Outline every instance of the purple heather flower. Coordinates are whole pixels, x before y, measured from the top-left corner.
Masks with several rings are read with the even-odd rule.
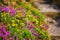
[[[0,6],[0,11],[7,12],[9,11],[8,7],[4,6]]]
[[[5,27],[4,23],[2,23],[1,26],[4,27]]]
[[[15,10],[19,10],[23,13],[25,13],[25,10],[22,8],[18,8]]]
[[[1,6],[0,6],[0,10],[1,12],[3,7]]]
[[[25,17],[26,16],[25,12],[27,11],[22,8],[18,8],[15,10],[19,10],[20,13],[21,11],[21,15]]]
[[[9,13],[10,11],[9,15],[11,16],[16,14],[16,9],[15,11],[12,7],[10,8],[9,9]]]
[[[5,33],[6,31],[5,27],[3,27],[2,26],[1,31]]]
[[[7,40],[7,36],[6,38],[4,35],[3,40]]]
[[[2,11],[7,12],[9,11],[8,7],[4,6],[2,10]]]
[[[6,35],[9,36],[10,34],[9,30],[8,32],[7,30]]]
[[[7,36],[11,35],[10,34],[9,30],[8,33],[5,28],[5,25],[3,24],[1,24],[2,28],[0,28],[0,36],[3,37],[4,40],[7,40]]]
[[[22,40],[25,40],[23,37]]]
[[[0,32],[6,32],[5,29],[5,25],[3,24],[1,24],[2,28],[0,28]]]
[[[33,35],[38,36],[38,33],[34,32],[32,32]]]
[[[13,40],[14,40],[14,37],[10,38]]]
[[[32,27],[31,22],[30,24],[27,20],[26,24],[27,24],[29,31]]]
[[[2,34],[3,36],[1,37],[6,37],[10,35],[10,34],[9,30],[8,32],[2,32]]]
[[[3,37],[3,35],[0,31],[0,36]]]
[[[18,40],[18,37],[16,37],[16,40]]]
[[[11,36],[10,40],[14,40],[13,36],[12,38]]]
[[[28,40],[31,40],[29,37]]]
[[[15,39],[15,36],[14,36],[10,39],[13,40]],[[16,37],[16,40],[18,40],[18,37]]]
[[[48,28],[46,24],[43,24],[43,27],[46,31]]]

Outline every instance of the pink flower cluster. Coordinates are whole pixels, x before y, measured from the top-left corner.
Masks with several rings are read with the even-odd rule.
[[[9,12],[10,17],[11,16],[16,14],[16,10],[15,9],[11,7],[9,8],[5,6],[0,6],[0,11],[7,12]]]
[[[7,32],[4,24],[1,24],[2,27],[0,29],[0,37],[4,38],[3,39],[3,40],[7,40],[9,35],[10,35],[10,32],[8,30]]]

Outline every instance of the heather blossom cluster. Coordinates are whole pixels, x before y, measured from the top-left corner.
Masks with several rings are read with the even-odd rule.
[[[11,16],[16,14],[16,10],[11,7],[10,8],[6,6],[0,6],[0,11],[7,12],[9,12],[10,17]]]
[[[34,36],[38,36],[39,34],[38,33],[33,31],[34,30],[31,30],[33,26],[32,24],[27,21],[27,25],[29,30],[31,31]]]
[[[24,2],[23,4],[21,1],[21,5],[17,4],[18,6],[17,5],[15,9],[15,7],[4,6],[0,6],[0,39],[5,40],[41,40],[39,39],[44,40],[49,40],[49,37],[51,36],[49,36],[47,31],[48,27],[44,20],[43,15],[42,17],[41,13],[38,11],[39,10],[34,7],[29,3]],[[30,6],[29,7],[29,5],[30,5]],[[41,22],[43,23],[40,23]]]
[[[0,31],[0,37],[4,38],[2,39],[4,40],[8,40],[8,35],[9,37],[10,33],[9,31],[6,31],[6,26],[3,24],[1,24],[0,28],[1,26]]]

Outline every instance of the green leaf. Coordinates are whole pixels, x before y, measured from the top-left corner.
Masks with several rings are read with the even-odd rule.
[[[44,18],[43,17],[37,9],[33,8],[32,9],[31,11],[33,12],[31,13],[35,15],[40,18],[37,18],[42,21],[44,21]]]
[[[11,28],[10,31],[11,36],[13,36],[16,31],[16,28]]]

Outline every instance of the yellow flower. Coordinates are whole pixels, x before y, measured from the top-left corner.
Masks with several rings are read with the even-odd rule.
[[[18,28],[17,31],[18,32],[19,32]]]
[[[6,17],[4,19],[6,22]]]
[[[16,17],[20,17],[21,15],[20,14],[16,14]]]
[[[25,3],[25,0],[20,0],[24,3]]]
[[[18,24],[14,23],[12,23],[12,26],[16,28],[18,27]]]
[[[24,23],[20,23],[23,25],[24,25]]]
[[[16,14],[17,17],[20,17],[18,16],[20,15]]]
[[[15,24],[16,27],[18,27],[18,24]]]
[[[11,29],[11,25],[10,24],[6,25],[9,26]]]
[[[2,17],[4,16],[3,14]]]
[[[2,13],[4,14],[5,17],[6,15],[6,13]]]
[[[12,26],[15,26],[17,24],[13,23],[12,22]]]
[[[19,20],[15,20],[18,22],[19,22]]]
[[[40,26],[42,27],[43,24],[40,20]]]
[[[15,23],[15,20],[11,20],[12,23]]]
[[[36,19],[36,23],[38,26],[38,21]]]

